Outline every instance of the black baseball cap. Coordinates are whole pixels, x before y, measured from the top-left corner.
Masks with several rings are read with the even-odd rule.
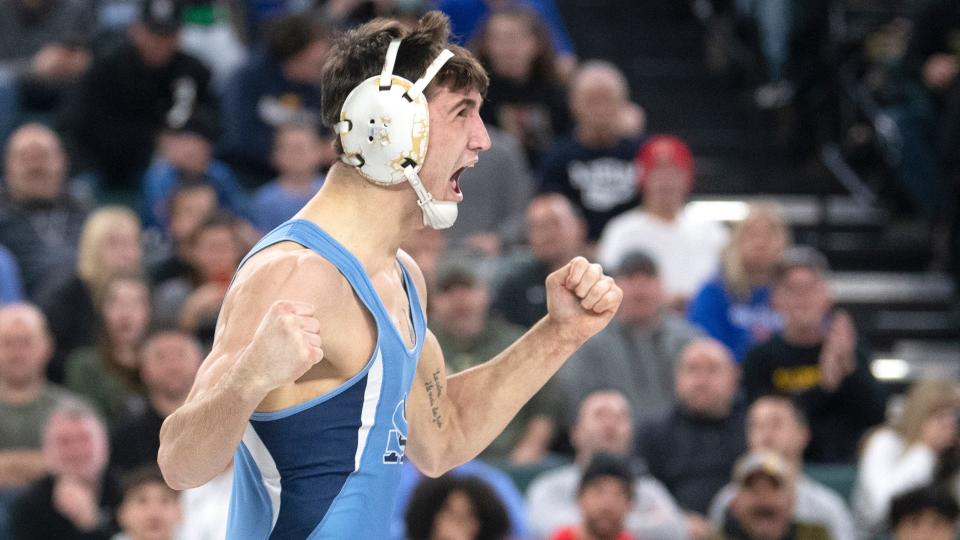
[[[651,255],[644,251],[636,250],[627,253],[623,256],[613,272],[613,276],[631,276],[640,273],[644,274],[650,277],[655,277],[659,274],[656,262]]]
[[[161,35],[171,35],[175,34],[179,31],[182,24],[182,15],[183,11],[181,2],[176,0],[144,0],[141,12],[140,21],[150,32]]]
[[[209,141],[214,143],[217,139],[219,134],[219,125],[217,115],[211,106],[197,105],[186,119],[177,119],[167,118],[167,129],[173,132],[184,133],[193,133],[199,135]]]
[[[946,521],[955,522],[960,514],[960,507],[952,495],[942,487],[931,485],[925,485],[900,494],[892,499],[888,517],[891,526],[894,530],[908,516],[924,512],[928,510],[936,513],[943,517]]]
[[[593,456],[590,462],[582,474],[577,493],[581,493],[594,482],[602,478],[613,478],[622,482],[626,488],[627,495],[632,497],[633,490],[634,474],[629,464],[624,458],[605,452],[599,452]]]
[[[436,287],[439,292],[444,292],[456,287],[461,287],[472,288],[481,284],[482,280],[476,266],[476,262],[457,257],[453,257],[445,260],[440,263],[437,270],[436,281]]]
[[[807,246],[795,246],[786,251],[776,266],[774,273],[774,283],[779,283],[786,277],[787,273],[796,268],[802,268],[811,270],[820,276],[824,276],[829,270],[829,264],[826,257],[819,251],[814,248]]]

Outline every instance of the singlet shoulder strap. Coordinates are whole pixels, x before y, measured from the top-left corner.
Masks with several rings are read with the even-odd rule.
[[[343,274],[369,311],[373,314],[378,326],[382,332],[393,326],[388,313],[361,263],[343,246],[317,225],[307,220],[293,219],[282,224],[263,237],[241,261],[240,268],[253,256],[267,248],[284,241],[291,241],[312,250],[330,262]],[[416,335],[415,349],[419,351],[423,343],[426,330],[426,323],[416,287],[406,267],[400,263]]]

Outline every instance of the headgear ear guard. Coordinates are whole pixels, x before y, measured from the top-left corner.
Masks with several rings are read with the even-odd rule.
[[[375,184],[388,186],[408,181],[416,193],[425,225],[437,229],[449,228],[457,218],[457,203],[453,201],[435,201],[423,185],[418,175],[427,152],[429,133],[429,114],[427,101],[423,91],[453,53],[446,49],[429,65],[422,77],[414,83],[392,73],[401,39],[393,39],[388,48],[384,66],[380,75],[368,78],[352,90],[341,107],[340,120],[334,127],[340,138],[344,153],[340,160],[356,168],[364,177]]]

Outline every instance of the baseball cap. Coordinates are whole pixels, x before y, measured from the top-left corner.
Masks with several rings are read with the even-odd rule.
[[[891,528],[896,529],[899,524],[910,515],[918,514],[929,510],[938,514],[948,521],[955,522],[960,514],[960,507],[950,492],[942,487],[933,485],[925,485],[900,494],[893,498],[890,505],[889,520]]]
[[[774,282],[778,283],[783,279],[787,272],[796,268],[804,268],[812,270],[822,276],[829,271],[829,265],[825,256],[819,251],[814,248],[807,246],[794,246],[786,251],[777,264],[774,273]]]
[[[640,273],[644,274],[650,277],[658,276],[658,268],[656,262],[646,251],[636,250],[627,253],[621,258],[613,273],[614,277],[623,276],[628,276]]]
[[[736,463],[733,470],[733,481],[739,485],[743,485],[750,478],[757,474],[764,474],[781,485],[790,477],[790,468],[779,454],[768,451],[754,451],[740,458]]]
[[[444,292],[458,286],[471,288],[479,284],[481,281],[480,275],[474,264],[467,260],[460,258],[453,258],[442,261],[437,269],[436,280],[436,287],[438,292]]]
[[[180,2],[176,0],[144,0],[142,7],[140,22],[146,26],[152,33],[164,35],[172,35],[180,30],[182,18],[182,6]]]
[[[632,490],[634,475],[628,462],[624,459],[609,453],[600,452],[595,454],[583,473],[577,492],[581,492],[597,479],[609,477],[622,481],[627,488],[628,493],[632,494]]]
[[[212,143],[217,140],[219,132],[218,118],[215,111],[210,107],[201,105],[197,105],[186,119],[167,117],[167,128],[173,132],[184,133],[191,133],[199,135]]]
[[[638,185],[642,185],[647,174],[652,170],[663,165],[673,165],[687,172],[692,183],[694,168],[694,159],[690,148],[684,141],[677,137],[668,135],[658,135],[649,139],[639,150],[635,159],[637,181]]]

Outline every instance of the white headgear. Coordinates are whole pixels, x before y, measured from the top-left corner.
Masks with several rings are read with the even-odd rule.
[[[422,92],[453,53],[446,49],[429,65],[422,77],[414,83],[392,73],[401,39],[393,39],[389,45],[381,74],[367,79],[354,88],[345,100],[340,113],[340,121],[334,127],[340,138],[344,153],[340,160],[356,168],[367,180],[379,185],[392,185],[408,181],[416,193],[425,225],[437,229],[452,227],[457,217],[457,203],[453,201],[436,201],[423,185],[418,175],[427,152],[429,133],[429,114],[427,100]]]

